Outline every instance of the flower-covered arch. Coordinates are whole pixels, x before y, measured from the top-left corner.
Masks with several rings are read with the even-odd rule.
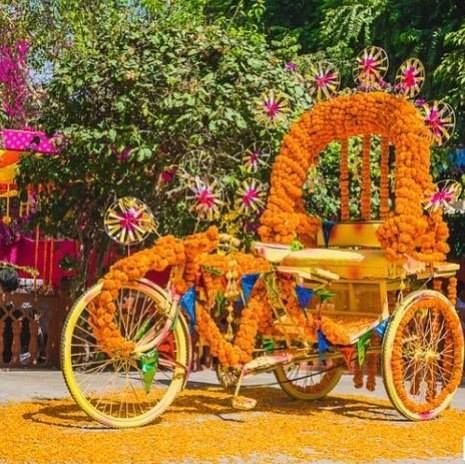
[[[425,196],[434,190],[430,169],[430,147],[432,140],[431,134],[414,105],[405,98],[380,91],[339,96],[317,104],[293,124],[289,133],[285,136],[272,170],[271,187],[266,209],[261,218],[259,232],[261,239],[268,242],[289,243],[297,237],[307,245],[313,245],[320,223],[319,219],[306,213],[303,205],[302,192],[308,169],[317,163],[319,155],[331,141],[341,141],[341,216],[343,220],[348,220],[348,208],[347,139],[353,136],[363,136],[364,140],[362,175],[367,178],[362,186],[362,219],[370,220],[369,142],[370,136],[377,135],[382,137],[384,154],[381,161],[381,213],[384,223],[378,230],[378,237],[387,257],[392,260],[402,260],[408,256],[423,261],[439,261],[444,259],[448,249],[446,242],[448,229],[442,218],[442,212],[426,213],[423,208]],[[388,212],[388,155],[389,143],[395,147],[395,208],[393,212]]]

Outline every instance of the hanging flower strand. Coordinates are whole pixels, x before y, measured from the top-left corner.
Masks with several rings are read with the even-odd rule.
[[[274,90],[263,94],[257,102],[255,111],[256,113],[256,118],[259,123],[269,127],[277,127],[286,120],[287,115],[289,112],[289,108],[287,100],[281,93],[275,94]]]
[[[265,186],[262,183],[255,179],[246,180],[242,183],[237,192],[237,202],[239,211],[243,214],[251,214],[256,212],[264,206],[264,202],[266,190]]]
[[[194,203],[192,205],[189,209],[190,212],[196,215],[201,219],[211,221],[217,218],[220,214],[220,209],[223,204],[223,202],[220,197],[220,193],[216,188],[216,181],[209,183],[200,179],[198,176],[193,179],[194,184],[190,187],[193,194],[187,198]]]

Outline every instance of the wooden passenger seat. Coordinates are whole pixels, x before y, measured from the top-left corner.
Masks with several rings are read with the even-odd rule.
[[[314,249],[303,250],[290,253],[281,263],[286,266],[307,267],[317,266],[323,269],[336,273],[343,279],[353,280],[374,279],[395,279],[405,273],[401,267],[387,260],[376,234],[377,229],[381,226],[382,221],[370,221],[368,222],[357,222],[337,223],[331,228],[326,245],[322,228],[318,235],[317,243],[321,250],[322,254],[315,253]],[[324,249],[329,253],[335,251],[355,254],[360,256],[359,260],[339,259],[335,258],[325,259]]]

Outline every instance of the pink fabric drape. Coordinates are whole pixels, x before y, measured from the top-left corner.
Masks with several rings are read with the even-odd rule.
[[[40,274],[38,278],[43,280],[47,284],[51,281],[53,287],[58,288],[65,277],[72,277],[72,272],[65,271],[60,267],[60,263],[65,256],[79,260],[79,247],[77,242],[73,240],[53,240],[53,254],[51,262],[51,246],[52,240],[46,240],[42,239],[38,241],[37,254],[37,268]],[[36,253],[36,242],[33,238],[21,237],[19,241],[9,246],[0,246],[0,260],[5,261],[22,266],[36,267],[35,259]],[[151,271],[147,274],[146,278],[163,287],[167,285],[170,269],[160,272]],[[95,270],[95,252],[90,260],[90,266],[88,280],[88,284],[91,285],[96,281]],[[110,249],[104,260],[105,267],[107,268],[120,257],[114,250]],[[28,274],[21,273],[21,277],[31,278]]]
[[[51,254],[51,248],[52,240],[39,240],[37,251],[37,267],[40,274],[38,277],[48,283],[51,278],[53,287],[58,287],[64,277],[70,277],[71,274],[62,270],[59,265],[61,261],[66,255],[74,258],[78,258],[78,247],[76,242],[72,240],[53,240],[53,257]],[[22,237],[18,243],[13,246],[16,248],[16,261],[10,260],[10,262],[23,266],[35,267],[36,241],[30,238]],[[52,257],[52,261],[49,259]]]

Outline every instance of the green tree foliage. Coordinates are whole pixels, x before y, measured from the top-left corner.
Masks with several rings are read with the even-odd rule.
[[[40,195],[40,210],[33,224],[38,223],[47,234],[78,238],[83,247],[83,257],[88,256],[93,247],[103,252],[107,244],[103,229],[103,211],[117,197],[131,195],[143,198],[152,208],[160,224],[160,233],[190,233],[197,225],[186,204],[187,185],[183,185],[181,175],[210,175],[227,186],[225,194],[231,197],[247,173],[239,168],[246,149],[259,148],[268,153],[276,152],[287,125],[275,130],[265,128],[257,122],[254,110],[262,93],[272,89],[286,96],[291,107],[290,121],[310,104],[303,83],[297,76],[284,70],[283,63],[269,50],[264,35],[221,24],[204,25],[201,21],[184,20],[182,15],[116,6],[113,2],[102,2],[94,13],[99,19],[83,24],[65,20],[71,32],[53,65],[53,77],[47,84],[47,94],[38,124],[48,132],[62,134],[64,140],[59,157],[27,157],[22,160],[19,185],[49,185],[50,189]],[[160,174],[171,165],[177,165],[176,181],[164,187],[159,184]],[[88,263],[83,259],[83,274]],[[267,178],[268,172],[261,172],[262,178]]]
[[[48,184],[54,187],[41,195],[41,209],[35,220],[48,234],[80,238],[85,257],[94,246],[103,251],[107,245],[102,229],[102,213],[113,198],[129,194],[141,197],[150,204],[160,222],[160,232],[188,233],[199,225],[188,210],[182,173],[194,175],[211,174],[226,186],[226,196],[231,198],[247,174],[241,166],[241,159],[246,150],[256,147],[275,155],[288,124],[270,131],[257,124],[253,110],[260,95],[270,89],[283,93],[290,102],[292,122],[310,103],[307,90],[299,74],[283,71],[283,61],[296,61],[303,70],[310,61],[329,59],[341,69],[345,86],[353,86],[353,59],[363,47],[372,44],[386,48],[391,62],[388,78],[391,82],[398,66],[408,56],[417,56],[426,64],[427,80],[423,94],[428,99],[445,97],[458,108],[459,131],[455,142],[463,137],[464,32],[465,4],[460,0],[146,0],[0,0],[0,27],[13,13],[19,36],[28,35],[33,46],[31,60],[36,80],[47,88],[47,99],[42,103],[40,120],[32,123],[49,131],[62,133],[66,141],[58,158],[31,157],[24,160],[19,184]],[[338,147],[332,144],[322,157],[319,173],[311,172],[306,198],[308,208],[328,219],[336,216],[338,206],[337,163]],[[447,149],[434,152],[433,165],[435,175],[442,178],[449,167],[449,153]],[[175,183],[163,186],[159,182],[160,174],[173,164],[178,166]],[[356,141],[353,141],[352,173],[357,191]],[[258,174],[263,181],[268,179],[269,169]],[[120,158],[130,150],[128,160]],[[244,223],[235,224],[239,231]]]
[[[465,108],[465,22],[458,31],[450,32],[445,36],[445,44],[446,51],[441,60],[441,62],[437,69],[435,74],[439,83],[441,84],[442,88],[447,94],[450,103],[463,112]]]
[[[433,74],[445,56],[446,48],[454,47],[453,42],[458,40],[465,16],[465,2],[458,0],[266,0],[263,15],[263,27],[270,38],[271,42],[292,36],[300,43],[302,53],[324,57],[333,61],[344,70],[346,81],[352,72],[348,65],[362,48],[368,45],[377,45],[385,48],[389,55],[391,62],[390,79],[403,60],[411,56],[416,56],[424,62],[428,76],[424,93],[427,98],[443,97],[461,83],[454,74],[444,87],[440,87]],[[207,11],[212,12],[217,16],[228,16],[238,3],[232,0],[206,0]],[[250,0],[241,4],[245,11],[257,3]],[[239,17],[245,23],[246,13]]]

